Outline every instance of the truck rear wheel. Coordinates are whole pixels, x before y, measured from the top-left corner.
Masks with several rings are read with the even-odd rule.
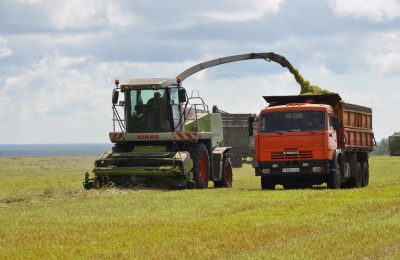
[[[207,148],[204,144],[199,144],[194,147],[191,152],[191,156],[193,160],[193,172],[195,184],[196,188],[201,189],[207,188],[208,186],[209,179],[210,173],[210,167],[209,154]]]
[[[356,175],[354,180],[355,188],[360,188],[362,185],[363,174],[361,164],[358,162],[357,161],[356,168]]]
[[[352,177],[348,180],[348,184],[347,187],[350,188],[360,188],[362,183],[362,169],[360,163],[361,162],[356,161],[352,164],[354,165],[352,172],[351,170],[351,175]]]
[[[361,186],[363,187],[368,186],[369,182],[369,165],[367,161],[364,161],[362,164],[362,184]]]
[[[222,179],[219,181],[214,181],[214,186],[215,188],[219,188],[223,187],[230,188],[232,187],[233,177],[232,170],[232,166],[229,158],[225,158],[224,160],[222,174]]]
[[[340,189],[341,187],[342,177],[341,168],[339,162],[336,162],[334,171],[329,174],[328,177],[327,184],[328,188],[333,189]]]
[[[262,190],[274,190],[275,188],[275,183],[270,180],[267,176],[261,176],[261,186]]]

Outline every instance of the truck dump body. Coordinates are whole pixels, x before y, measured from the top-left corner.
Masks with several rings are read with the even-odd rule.
[[[339,131],[339,148],[347,150],[358,150],[373,151],[374,139],[372,128],[372,109],[367,107],[341,102],[337,105],[338,107],[338,113],[341,124],[343,127],[342,131]]]

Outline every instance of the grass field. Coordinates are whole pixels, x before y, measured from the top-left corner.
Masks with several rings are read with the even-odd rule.
[[[229,189],[183,190],[179,191],[140,189],[114,189],[85,191],[82,187],[83,173],[91,170],[94,157],[60,157],[56,158],[0,158],[0,259],[33,258],[237,258],[385,258],[400,259],[400,157],[370,157],[370,186],[361,189],[329,190],[324,187],[304,190],[289,190],[261,191],[258,177],[254,176],[253,168],[247,167],[234,171],[234,187]]]

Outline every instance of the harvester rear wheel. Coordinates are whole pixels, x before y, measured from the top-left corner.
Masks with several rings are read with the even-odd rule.
[[[224,160],[222,174],[222,179],[219,181],[214,181],[214,186],[215,188],[219,188],[223,187],[230,188],[232,187],[233,177],[232,170],[232,166],[229,158],[225,158]]]
[[[197,189],[203,189],[208,187],[209,178],[210,174],[210,167],[209,154],[207,148],[204,144],[199,144],[194,147],[191,152],[191,156],[193,160],[193,172],[195,184]]]

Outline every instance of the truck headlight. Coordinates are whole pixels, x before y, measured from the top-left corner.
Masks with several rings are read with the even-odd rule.
[[[270,169],[262,169],[262,173],[265,174],[269,174],[270,173]]]
[[[322,171],[322,167],[312,167],[312,171],[315,172],[321,172]]]

